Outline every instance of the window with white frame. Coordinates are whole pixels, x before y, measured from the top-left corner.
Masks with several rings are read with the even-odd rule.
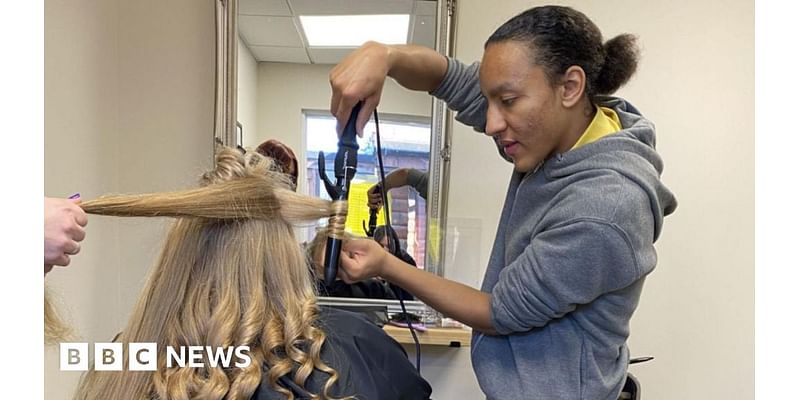
[[[430,146],[430,120],[426,117],[390,114],[379,114],[380,124],[380,138],[383,155],[384,171],[386,175],[400,167],[416,169],[428,173]],[[306,173],[308,195],[329,199],[318,171],[318,154],[321,150],[325,155],[325,170],[333,181],[333,165],[337,149],[336,120],[328,112],[304,110],[305,144],[304,160]],[[414,258],[419,268],[424,268],[426,231],[426,202],[413,188],[404,187],[389,191],[389,207],[392,227],[398,234],[402,248]],[[364,129],[363,138],[356,138],[359,144],[357,173],[351,182],[346,231],[357,236],[365,236],[364,227],[368,222],[367,190],[379,181],[376,132],[374,120],[370,121]],[[383,225],[383,208],[378,219],[378,225]]]

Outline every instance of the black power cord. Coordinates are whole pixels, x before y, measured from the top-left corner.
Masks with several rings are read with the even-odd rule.
[[[387,195],[385,183],[385,173],[383,163],[379,129],[379,120],[376,108],[373,113],[376,131],[376,148],[378,159],[380,178],[380,183],[379,187],[381,192],[384,209],[384,221],[386,228],[387,241],[389,245],[391,253],[396,256],[399,254],[399,243],[396,243],[389,231],[391,227],[389,212]],[[421,357],[421,350],[419,340],[415,331],[408,313],[405,306],[403,296],[395,285],[391,284],[395,294],[399,299],[404,319],[415,343],[416,359],[416,370],[421,373],[420,363]]]

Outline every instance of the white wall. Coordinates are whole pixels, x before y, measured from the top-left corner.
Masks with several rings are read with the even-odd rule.
[[[654,355],[655,361],[630,368],[643,384],[645,399],[745,399],[754,397],[754,165],[753,142],[754,50],[753,3],[741,0],[728,2],[675,0],[645,2],[622,0],[601,2],[585,1],[556,2],[574,7],[592,18],[607,38],[626,31],[638,35],[644,52],[637,75],[619,94],[633,103],[657,125],[659,151],[665,162],[664,182],[674,191],[680,203],[676,213],[666,219],[664,231],[658,243],[659,267],[649,278],[637,312],[632,323],[632,335],[629,342],[633,356]],[[481,265],[486,266],[511,168],[499,158],[488,139],[462,126],[456,126],[454,138],[449,215],[456,218],[481,218],[483,227]],[[476,0],[458,1],[457,56],[464,61],[480,60],[484,40],[507,19],[536,4],[521,0],[488,3]],[[447,373],[447,379],[462,379],[469,371],[468,364]],[[451,391],[438,391],[437,398],[456,398]],[[459,183],[480,181],[483,190]],[[475,171],[476,159],[485,168]],[[481,398],[478,394],[459,398]]]
[[[257,132],[245,129],[244,145],[254,147],[268,139],[278,139],[292,148],[301,159],[305,146],[303,131],[302,110],[329,110],[331,93],[328,75],[332,65],[319,65],[259,62],[258,69]],[[378,108],[379,113],[390,113],[429,117],[431,110],[431,98],[424,93],[406,91],[392,81],[387,81],[384,88],[382,100]],[[305,192],[305,168],[300,167],[299,192]]]
[[[107,193],[156,191],[193,185],[200,173],[211,166],[214,95],[214,2],[189,0],[167,2],[153,1],[72,1],[46,0],[45,9],[45,195],[63,198],[79,191],[85,200]],[[81,252],[66,269],[56,268],[45,280],[61,298],[62,307],[83,339],[90,342],[108,341],[122,328],[161,240],[165,222],[141,219],[121,221],[95,216],[90,218]],[[57,348],[45,351],[45,397],[49,399],[69,399],[80,373],[58,371]]]

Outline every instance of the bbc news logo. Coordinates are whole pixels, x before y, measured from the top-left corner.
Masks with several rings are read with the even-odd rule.
[[[249,346],[223,347],[201,346],[181,346],[177,348],[166,346],[166,367],[199,368],[205,367],[242,368],[248,367],[252,361],[249,354]],[[157,343],[128,343],[128,365],[123,367],[123,343],[95,343],[93,350],[94,371],[121,371],[124,367],[132,371],[157,371],[158,359],[158,348]],[[87,371],[89,367],[89,343],[60,343],[60,370],[65,371]]]

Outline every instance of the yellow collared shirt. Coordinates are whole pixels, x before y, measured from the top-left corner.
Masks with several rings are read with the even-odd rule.
[[[570,150],[574,150],[581,146],[591,143],[605,136],[619,131],[622,129],[620,121],[616,112],[612,109],[604,107],[596,107],[596,112],[592,121],[582,135]]]

